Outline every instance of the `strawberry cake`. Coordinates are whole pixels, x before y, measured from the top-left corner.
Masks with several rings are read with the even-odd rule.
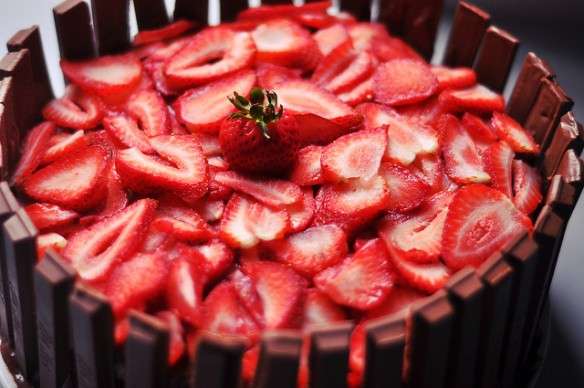
[[[303,339],[290,386],[370,387],[367,326],[388,318],[405,321],[405,350],[400,370],[413,387],[426,386],[411,375],[416,353],[412,344],[412,309],[447,292],[455,280],[482,270],[495,257],[526,236],[531,236],[549,184],[538,165],[545,143],[507,110],[504,97],[471,66],[431,65],[423,49],[378,23],[358,21],[351,13],[328,13],[329,2],[300,6],[265,6],[242,11],[234,21],[207,28],[185,19],[137,33],[129,50],[87,59],[62,59],[60,65],[68,84],[64,94],[44,104],[41,121],[24,133],[20,156],[8,179],[37,235],[37,263],[50,259],[73,271],[77,289],[102,299],[110,312],[111,332],[99,334],[114,339],[116,349],[133,348],[137,315],[166,331],[162,361],[172,373],[185,379],[201,338],[207,336],[238,342],[242,353],[241,366],[234,369],[244,383],[267,387],[270,376],[263,373],[267,338],[274,333],[293,333]],[[319,344],[312,333],[344,325],[351,328],[343,382],[322,386],[323,375],[311,370]],[[94,386],[83,381],[77,355],[78,387]]]

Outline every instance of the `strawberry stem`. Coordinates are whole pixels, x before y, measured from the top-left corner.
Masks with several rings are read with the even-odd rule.
[[[237,112],[231,114],[230,119],[245,119],[254,121],[261,130],[265,139],[271,139],[268,125],[275,122],[281,118],[284,110],[282,105],[278,105],[278,98],[275,92],[261,89],[256,87],[252,89],[249,100],[235,92],[233,96],[228,98],[231,103],[237,108]]]

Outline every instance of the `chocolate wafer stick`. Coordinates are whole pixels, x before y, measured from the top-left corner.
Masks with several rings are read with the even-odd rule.
[[[113,316],[110,304],[103,296],[87,287],[77,284],[70,298],[70,320],[77,377],[78,388],[114,388],[114,361]]]
[[[246,343],[238,338],[232,338],[205,333],[201,336],[198,341],[193,364],[193,388],[214,388],[239,387],[241,383],[241,361]]]
[[[443,10],[443,0],[418,0],[414,1],[407,1],[406,11],[404,15],[403,28],[403,38],[418,51],[426,60],[430,61],[433,55],[438,27]]]
[[[543,175],[550,180],[556,172],[559,166],[564,153],[569,149],[573,149],[575,153],[579,155],[582,151],[584,147],[584,131],[581,124],[577,122],[572,112],[567,112],[561,119],[548,148],[545,152],[542,164]]]
[[[351,14],[361,21],[367,21],[371,19],[371,5],[370,1],[364,0],[360,1],[348,0],[340,0],[340,7],[341,11],[349,12]]]
[[[0,103],[3,107],[1,118],[1,128],[0,139],[2,142],[2,178],[9,178],[18,159],[19,155],[21,137],[16,120],[16,109],[15,105],[16,101],[14,91],[14,81],[12,77],[6,77],[0,80]]]
[[[408,0],[378,0],[379,9],[378,16],[378,21],[386,26],[386,27],[393,35],[402,36],[404,28],[404,21]]]
[[[573,149],[569,149],[564,155],[556,172],[556,174],[560,174],[566,182],[574,186],[577,190],[577,197],[579,196],[581,191],[584,184],[583,180],[584,172],[584,161],[578,157],[576,153]]]
[[[455,67],[472,67],[482,41],[491,19],[490,14],[479,8],[465,1],[460,1],[457,7],[450,32],[449,38],[443,62],[446,66]]]
[[[79,60],[94,57],[96,52],[88,4],[82,0],[66,0],[53,8],[53,16],[59,45],[60,55],[62,59],[71,60]]]
[[[4,245],[3,237],[0,241],[0,334],[4,342],[6,342],[13,347],[13,336],[11,316],[11,308],[8,285],[7,262]],[[0,183],[0,223],[4,223],[18,209],[19,205],[11,191],[8,183],[4,181]],[[2,113],[0,113],[1,118]]]
[[[310,339],[310,353],[309,357],[310,383],[311,388],[342,388],[347,386],[348,361],[349,357],[349,344],[350,336],[353,325],[350,321],[346,323],[341,323],[324,328],[319,328],[312,331]]]
[[[478,81],[488,87],[502,94],[504,89],[519,46],[519,40],[515,37],[507,32],[495,26],[491,26],[487,30],[482,43],[474,68],[477,74]]]
[[[14,350],[16,354],[16,360],[26,379],[31,382],[36,381],[38,362],[37,334],[36,325],[34,291],[32,286],[33,282],[33,270],[37,259],[36,252],[36,241],[37,231],[24,210],[20,208],[7,220],[3,224],[3,235],[7,269],[7,282],[11,307],[11,313],[14,343]]]
[[[393,387],[398,388],[402,386],[402,377],[404,353],[405,341],[405,320],[403,316],[393,316],[391,317],[383,318],[367,323],[364,329],[365,333],[366,358],[363,387],[368,388],[372,388]]]
[[[133,0],[137,23],[139,30],[146,30],[159,28],[169,23],[169,20],[164,0]]]
[[[263,5],[284,4],[291,4],[294,2],[291,0],[264,0],[260,3]]]
[[[92,12],[92,17],[98,52],[101,55],[120,53],[127,49],[130,45],[129,18],[129,0],[91,0]]]
[[[220,1],[220,10],[221,22],[226,22],[233,21],[239,13],[243,10],[248,8],[248,0],[230,0],[228,1]]]
[[[185,19],[191,20],[199,23],[203,25],[208,25],[208,0],[176,0],[174,12],[174,20]]]
[[[265,334],[262,341],[260,357],[253,384],[253,388],[296,388],[302,344],[302,337],[300,333],[296,332],[275,332]]]
[[[545,199],[544,200],[544,204],[550,206],[556,214],[560,215],[564,220],[568,221],[573,211],[578,198],[578,193],[576,187],[566,182],[561,175],[555,175],[549,182]]]

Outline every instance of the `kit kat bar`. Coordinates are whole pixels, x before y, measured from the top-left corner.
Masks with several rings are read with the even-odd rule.
[[[221,22],[229,22],[235,20],[238,14],[242,11],[248,8],[248,0],[230,0],[226,1],[222,0],[220,2],[220,12]]]
[[[551,179],[556,172],[563,156],[568,149],[573,149],[577,155],[581,154],[584,147],[584,131],[581,124],[577,122],[572,112],[568,112],[562,117],[558,126],[556,129],[549,146],[545,152],[542,164],[542,170],[544,175],[547,179]]]
[[[269,5],[286,4],[291,4],[294,2],[291,0],[262,0],[261,4],[264,5]]]
[[[90,13],[88,4],[83,0],[66,0],[53,8],[53,15],[59,47],[61,59],[73,61],[85,59],[94,57],[96,53],[93,31],[91,24]]]
[[[131,312],[129,318],[129,323],[130,327],[128,336],[125,346],[125,387],[156,388],[163,388],[168,387],[168,365],[169,331],[167,326],[159,320],[151,316],[137,312]]]
[[[561,175],[555,175],[550,179],[546,195],[544,200],[544,204],[550,206],[556,214],[563,218],[567,223],[573,211],[578,199],[578,193],[576,187],[566,182]]]
[[[176,0],[175,5],[173,16],[175,20],[184,19],[191,20],[198,23],[202,25],[208,25],[208,8],[209,0]]]
[[[479,82],[499,93],[503,92],[519,46],[519,40],[515,37],[507,32],[495,26],[491,26],[487,30],[484,36],[481,48],[478,54],[474,67]]]
[[[470,387],[474,384],[479,343],[481,323],[487,321],[481,319],[483,296],[483,286],[481,281],[474,270],[466,268],[460,271],[451,278],[446,286],[449,300],[454,309],[453,327],[450,344],[449,361],[447,369],[446,386],[450,388],[459,388]]]
[[[433,55],[439,23],[443,12],[443,0],[419,0],[415,1],[407,1],[406,11],[404,15],[403,30],[403,38],[427,60],[430,61]]]
[[[575,150],[569,149],[564,155],[556,172],[557,174],[561,175],[566,182],[572,185],[576,188],[577,193],[576,197],[578,198],[582,190],[584,183],[584,161],[577,156]]]
[[[41,388],[59,388],[63,386],[71,374],[71,363],[69,321],[69,298],[74,286],[76,274],[72,268],[64,262],[58,253],[49,250],[43,259],[37,265],[34,272],[34,285],[36,305],[39,361],[39,379]]]
[[[24,209],[20,208],[9,218],[3,224],[4,249],[6,257],[7,271],[6,275],[11,309],[11,317],[16,358],[19,366],[27,380],[34,382],[36,378],[38,363],[37,335],[35,313],[35,305],[33,285],[33,271],[37,260],[36,247],[36,239],[38,232],[28,217]]]
[[[382,388],[386,387],[399,388],[402,386],[402,381],[403,365],[405,342],[405,320],[403,316],[392,316],[368,322],[365,327],[365,335],[366,357],[363,388]]]
[[[347,387],[347,380],[349,356],[349,344],[351,332],[353,327],[352,323],[349,322],[345,323],[341,323],[324,328],[319,328],[312,331],[310,337],[309,372],[310,376],[309,379],[311,388],[342,388]]]
[[[402,36],[404,31],[404,23],[406,11],[408,4],[408,0],[379,0],[377,3],[379,8],[378,11],[378,22],[384,24],[391,34],[398,36]]]
[[[340,0],[340,11],[347,12],[354,16],[361,21],[369,21],[371,18],[371,2],[367,0],[358,1],[350,0]]]
[[[130,45],[129,16],[129,0],[91,0],[92,12],[92,17],[98,52],[101,55],[121,53],[127,49]]]
[[[7,262],[4,245],[3,237],[0,241],[0,334],[4,343],[8,343],[12,348],[13,344],[13,335],[11,317],[11,308],[8,285]],[[0,223],[4,223],[18,209],[19,205],[12,192],[7,182],[4,181],[0,183]]]
[[[78,388],[114,388],[114,342],[113,333],[114,327],[112,310],[110,305],[104,297],[90,288],[77,284],[69,300],[70,318]]]
[[[302,337],[300,333],[292,332],[275,332],[265,334],[262,341],[259,361],[252,388],[296,388],[298,385],[297,381],[302,345]]]
[[[208,333],[201,335],[197,342],[193,364],[192,376],[193,378],[191,388],[215,388],[240,387],[241,381],[241,365],[242,357],[246,347],[246,342],[241,339],[215,335]]]
[[[522,125],[524,125],[528,117],[530,111],[537,98],[541,85],[541,81],[544,79],[552,80],[555,76],[554,72],[548,64],[531,51],[526,56],[519,74],[514,86],[510,99],[507,105],[507,113]]]
[[[472,4],[465,1],[459,1],[452,24],[443,62],[445,66],[456,67],[472,67],[473,65],[482,41],[491,19],[490,14]]]
[[[133,0],[133,2],[139,31],[155,29],[162,27],[169,23],[168,16],[164,0]]]
[[[470,386],[480,388],[490,388],[498,386],[498,379],[503,351],[503,342],[505,330],[507,326],[507,316],[511,308],[510,301],[513,277],[513,269],[503,258],[502,254],[497,252],[493,255],[478,268],[477,275],[482,281],[484,289],[482,307],[481,320],[487,324],[480,325],[480,335],[477,368],[475,384]]]
[[[445,291],[441,290],[425,300],[418,303],[412,307],[410,333],[409,365],[407,379],[409,388],[444,388],[448,362],[449,347],[452,331],[454,310]]]

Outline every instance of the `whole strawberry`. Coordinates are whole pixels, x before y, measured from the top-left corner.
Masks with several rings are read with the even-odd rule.
[[[275,175],[283,175],[290,171],[295,163],[298,145],[299,133],[299,126],[295,116],[284,113],[282,105],[278,106],[277,96],[274,92],[265,91],[259,88],[253,88],[249,100],[235,93],[229,100],[238,110],[222,123],[219,138],[224,155],[231,168],[240,172],[250,174]]]

